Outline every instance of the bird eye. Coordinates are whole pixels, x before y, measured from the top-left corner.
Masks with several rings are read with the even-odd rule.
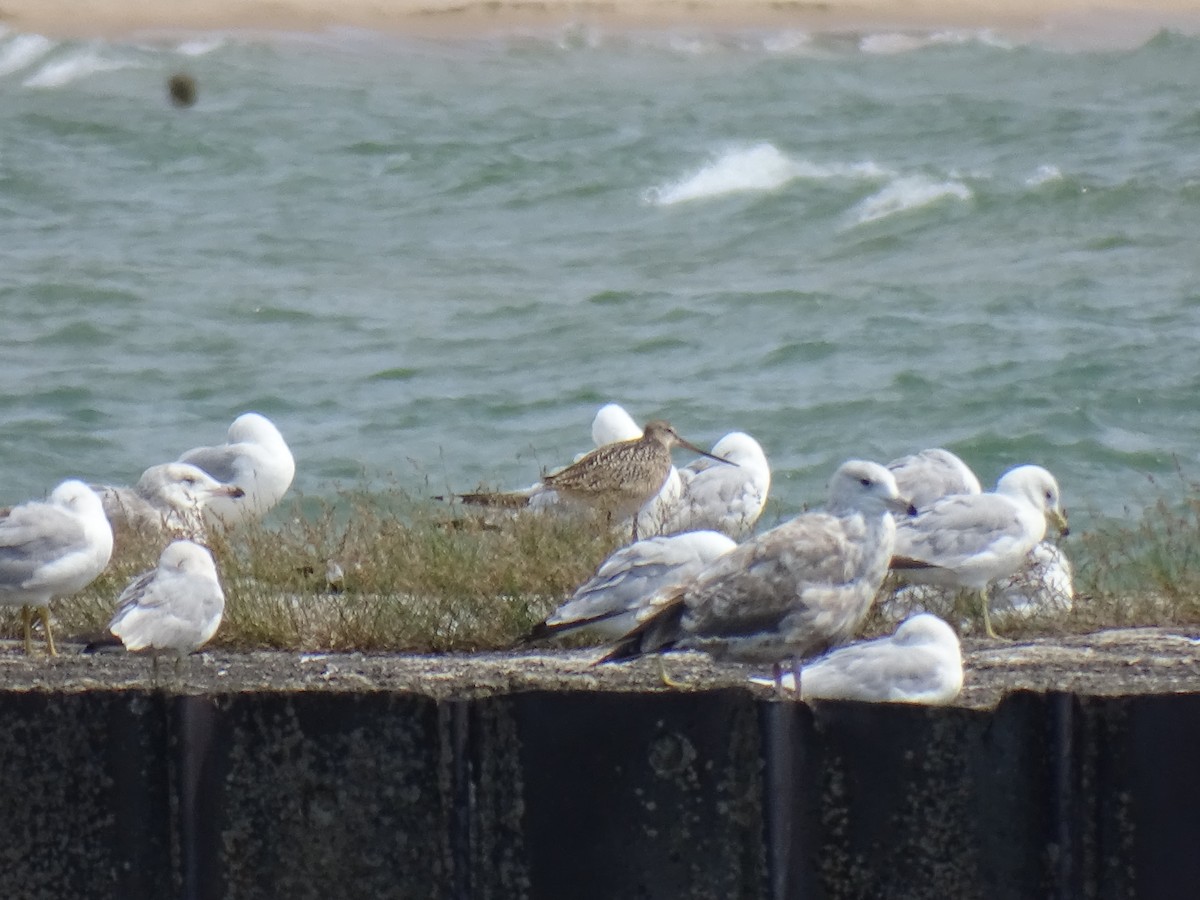
[[[864,487],[869,487],[872,485],[872,481],[869,477],[864,477],[859,479],[859,483]]]

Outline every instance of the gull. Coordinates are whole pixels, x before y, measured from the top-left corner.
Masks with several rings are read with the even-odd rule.
[[[887,572],[896,529],[892,513],[911,513],[910,503],[899,495],[893,475],[878,463],[853,459],[842,464],[831,477],[826,510],[806,513],[761,534],[724,555],[680,586],[657,594],[637,616],[637,626],[601,660],[628,658],[673,647],[704,650],[714,657],[778,664],[789,657],[793,662],[851,638],[864,620]]]
[[[1030,550],[1020,570],[1013,575],[998,580],[993,586],[989,605],[993,614],[1027,617],[1040,614],[1069,612],[1073,605],[1074,593],[1072,564],[1062,549],[1051,541],[1043,540]]]
[[[979,479],[963,460],[948,450],[941,448],[931,448],[890,461],[886,466],[893,474],[902,493],[920,510],[944,496],[962,494],[980,494],[982,489]]]
[[[1044,538],[1048,523],[1054,524],[1062,534],[1067,534],[1067,517],[1061,503],[1061,491],[1053,476],[1041,466],[1025,465],[1010,470],[1000,478],[993,493],[953,495],[942,498],[902,523],[897,530],[895,552],[891,567],[905,582],[974,589],[979,595],[985,633],[990,637],[996,637],[989,618],[987,584],[1020,571],[1029,552]]]
[[[206,519],[219,521],[228,526],[259,519],[280,501],[291,484],[295,473],[295,462],[288,445],[275,425],[262,414],[248,412],[237,417],[228,429],[228,442],[222,445],[194,448],[182,454],[178,461],[194,465],[205,471],[219,482],[235,485],[243,490],[243,496],[213,497],[205,507]]]
[[[585,630],[611,641],[623,637],[636,623],[636,614],[646,600],[658,592],[682,583],[720,556],[736,548],[736,543],[725,535],[712,531],[694,531],[670,536],[657,536],[638,541],[618,550],[602,563],[595,574],[575,591],[571,597],[527,636],[527,642]]]
[[[736,467],[718,465],[705,458],[698,459],[679,471],[682,490],[678,502],[672,507],[664,528],[665,533],[710,529],[719,531],[739,540],[749,536],[763,511],[770,486],[770,467],[761,446],[754,438],[742,432],[732,432],[719,440],[712,448],[713,455],[734,463]]]
[[[124,526],[145,534],[170,533],[177,536],[203,540],[205,534],[202,509],[214,497],[240,498],[245,493],[238,485],[220,483],[203,470],[191,464],[174,462],[156,465],[146,469],[133,488],[105,486],[96,488],[107,516],[114,527]]]
[[[941,619],[929,613],[922,613],[906,619],[891,636],[851,644],[833,651],[803,667],[800,674],[801,699],[841,699],[874,702],[897,702],[923,704],[948,704],[958,697],[963,683],[963,667],[960,642],[953,629]],[[796,691],[795,677],[789,673],[783,676],[782,685],[786,690]],[[752,683],[771,685],[775,680],[753,676]]]
[[[111,558],[113,546],[113,533],[100,499],[93,490],[81,481],[72,479],[63,482],[53,490],[46,501],[32,501],[16,506],[0,516],[0,604],[22,607],[25,653],[31,653],[31,609],[37,609],[44,628],[49,656],[57,655],[49,619],[48,606],[52,599],[71,595],[81,590],[102,573]]]
[[[156,568],[136,576],[119,596],[117,609],[108,628],[131,652],[150,651],[157,672],[158,656],[165,653],[175,656],[177,670],[181,658],[205,644],[215,633],[222,619],[225,601],[212,554],[205,548],[189,540],[178,540],[171,543],[162,551]]]

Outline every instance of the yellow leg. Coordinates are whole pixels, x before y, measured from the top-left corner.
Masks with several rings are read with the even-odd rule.
[[[26,656],[31,655],[32,649],[31,638],[32,616],[31,608],[27,606],[22,606],[22,620],[23,626],[24,648]]]
[[[48,655],[53,657],[57,655],[56,648],[53,639],[51,625],[47,606],[42,606],[38,608],[39,610],[39,615],[43,625],[46,637],[48,651]]]
[[[992,639],[999,639],[991,624],[989,609],[989,603],[986,588],[980,591],[980,597],[982,614],[982,618],[985,634]]]
[[[657,658],[661,680],[666,687],[675,688],[681,688],[686,686],[685,683],[672,679],[667,672],[664,657],[658,653]]]

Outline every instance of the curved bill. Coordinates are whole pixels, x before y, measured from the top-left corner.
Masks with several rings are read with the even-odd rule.
[[[707,458],[721,463],[738,467],[738,464],[727,459],[717,456],[698,447],[678,437],[678,444],[682,447],[697,453]]]

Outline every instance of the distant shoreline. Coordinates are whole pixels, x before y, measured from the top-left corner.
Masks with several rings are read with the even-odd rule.
[[[12,30],[61,37],[114,37],[151,32],[252,31],[315,32],[342,27],[416,36],[466,37],[506,32],[555,29],[575,24],[616,30],[678,28],[714,30],[789,29],[814,32],[884,30],[993,29],[1068,44],[1135,43],[1164,28],[1200,33],[1200,0],[1158,0],[1149,4],[1128,0],[1096,5],[1078,0],[1011,0],[1000,9],[990,0],[732,0],[391,0],[337,0],[209,0],[202,4],[181,4],[164,0],[6,0],[0,8],[0,23]]]

